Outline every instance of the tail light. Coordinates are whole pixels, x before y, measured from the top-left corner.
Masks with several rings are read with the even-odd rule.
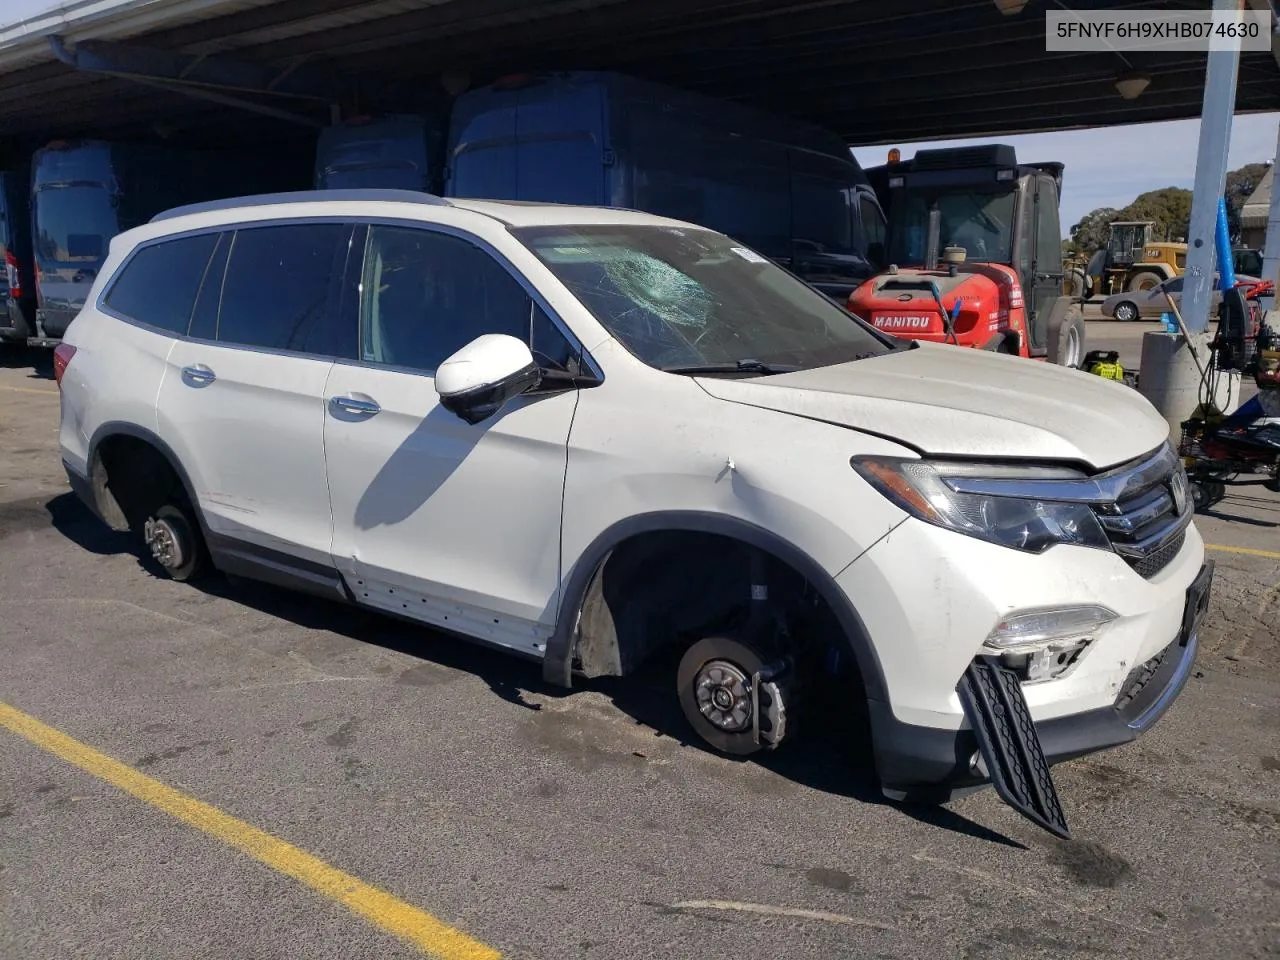
[[[76,347],[61,341],[55,348],[53,352],[53,371],[56,384],[60,387],[62,378],[76,351]]]
[[[23,295],[20,279],[19,263],[12,251],[6,250],[5,257],[5,266],[10,296],[19,300]]]

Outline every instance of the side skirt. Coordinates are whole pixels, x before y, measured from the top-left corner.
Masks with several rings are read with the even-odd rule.
[[[337,569],[222,535],[213,534],[207,538],[211,558],[215,567],[226,574],[370,610],[397,620],[440,632],[470,643],[536,662],[542,661],[544,643],[532,640],[527,643],[516,644],[491,636],[463,631],[467,626],[474,630],[478,622],[476,616],[452,618],[438,609],[442,605],[422,603],[423,598],[398,595],[383,585],[376,587],[363,581],[355,581],[354,589]],[[420,612],[416,606],[431,607],[428,613]]]

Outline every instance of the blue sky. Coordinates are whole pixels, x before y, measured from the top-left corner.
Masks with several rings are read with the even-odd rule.
[[[1176,122],[967,140],[938,141],[928,146],[946,146],[996,141],[1015,146],[1019,157],[1028,161],[1055,160],[1065,163],[1061,218],[1064,233],[1086,213],[1100,206],[1122,207],[1143,191],[1169,186],[1192,187],[1197,149],[1198,119]],[[1235,116],[1229,158],[1229,168],[1274,159],[1280,113]],[[12,23],[41,12],[69,4],[70,0],[0,0],[0,21]],[[855,148],[854,153],[865,167],[883,163],[890,146],[898,146],[907,159],[923,144],[897,143]]]
[[[948,146],[996,142],[1012,145],[1022,161],[1057,160],[1065,164],[1060,217],[1064,234],[1089,211],[1102,206],[1122,207],[1142,192],[1167,186],[1193,187],[1199,132],[1199,120],[1181,121],[1050,133],[922,143],[899,143],[853,149],[860,164],[873,167],[886,161],[888,148],[898,146],[905,160],[923,146]],[[1251,162],[1269,162],[1275,159],[1280,113],[1239,115],[1234,117],[1228,163],[1231,170]]]

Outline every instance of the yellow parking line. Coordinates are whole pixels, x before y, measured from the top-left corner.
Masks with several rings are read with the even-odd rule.
[[[500,953],[384,891],[367,884],[301,850],[215,808],[156,781],[0,701],[0,725],[100,779],[227,844],[354,911],[375,926],[397,936],[441,960],[498,960]]]
[[[1275,559],[1280,559],[1280,551],[1273,551],[1251,548],[1211,544],[1205,544],[1206,549],[1214,551],[1261,557]]]
[[[6,386],[0,386],[0,390],[16,392],[23,392],[43,395],[48,396],[57,396],[59,391],[56,389],[43,389],[22,387]]]

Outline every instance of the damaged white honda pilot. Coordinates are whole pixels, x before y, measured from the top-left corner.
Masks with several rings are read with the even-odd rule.
[[[168,575],[185,581],[211,568],[385,611],[542,661],[547,681],[625,674],[670,660],[673,688],[693,729],[718,751],[746,755],[803,735],[816,690],[838,684],[844,704],[865,704],[875,771],[889,797],[927,799],[989,784],[1033,822],[1067,835],[1049,765],[1136,738],[1165,712],[1190,674],[1212,575],[1166,423],[1136,391],[1075,370],[976,350],[892,340],[739,242],[689,224],[620,210],[455,200],[391,191],[331,191],[247,198],[178,209],[117,237],[86,304],[57,349],[61,452],[72,488],[112,528],[137,531]]]

